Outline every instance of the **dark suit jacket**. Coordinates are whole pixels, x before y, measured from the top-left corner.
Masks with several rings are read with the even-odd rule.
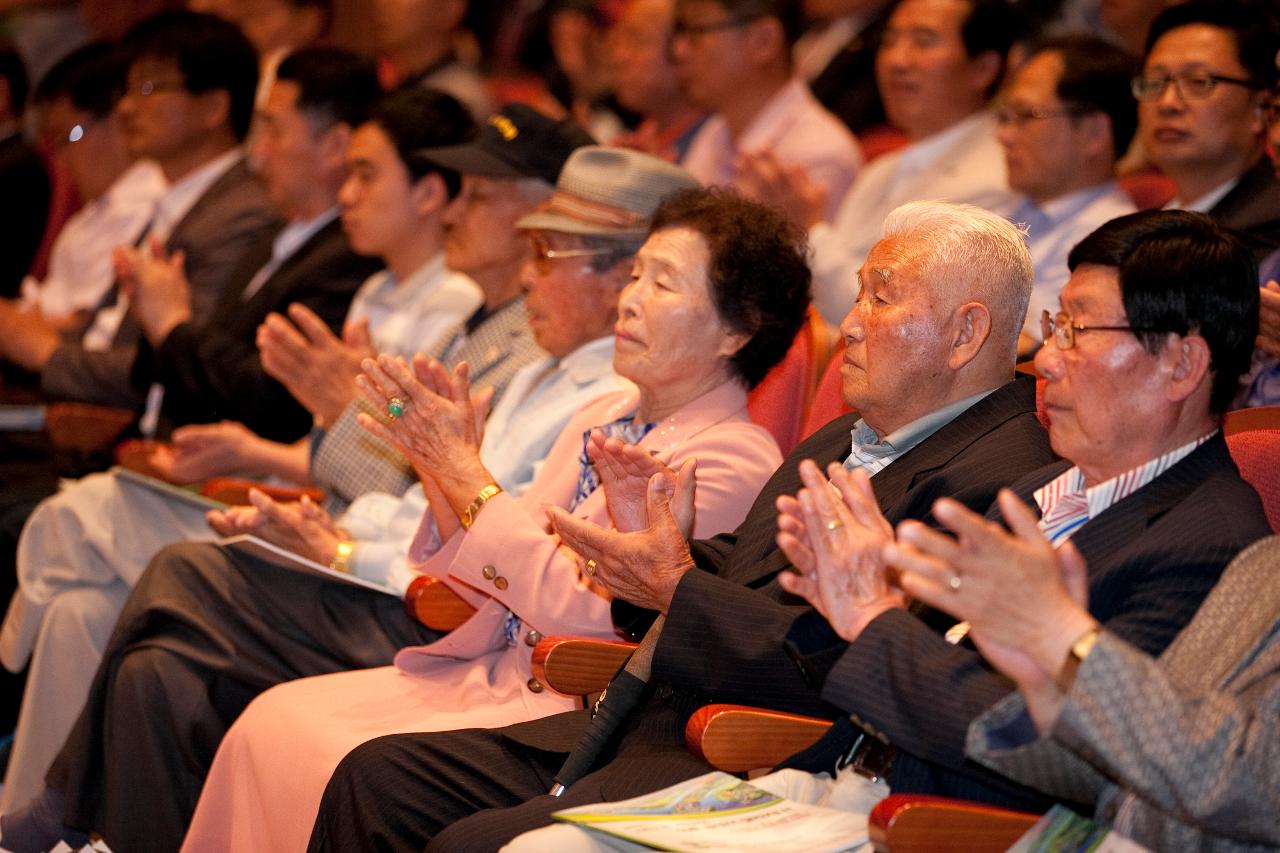
[[[820,74],[810,82],[810,89],[822,105],[839,118],[856,134],[887,121],[876,82],[874,68],[876,51],[890,11],[886,6],[863,30],[853,37],[830,61]]]
[[[19,296],[21,281],[30,270],[41,244],[49,214],[51,186],[44,164],[37,152],[27,144],[19,132],[0,141],[0,183],[5,189],[5,203],[0,206],[0,234],[4,234],[4,251],[0,255],[0,297],[13,298]]]
[[[785,594],[775,577],[790,564],[775,545],[777,495],[794,493],[801,487],[796,466],[808,457],[823,465],[849,455],[853,414],[836,419],[796,448],[765,486],[740,527],[731,534],[691,544],[700,571],[689,571],[679,583],[655,656],[649,696],[629,720],[617,749],[652,751],[654,778],[660,778],[661,756],[654,746],[683,749],[683,726],[694,710],[709,702],[743,702],[794,712],[835,716],[785,653],[782,637],[804,603]],[[1046,434],[1034,416],[1034,382],[1026,379],[1008,382],[871,478],[880,506],[892,523],[907,518],[928,519],[934,499],[949,494],[970,506],[987,507],[1000,487],[1053,459]],[[567,751],[573,747],[586,720],[580,715],[560,715],[504,729],[511,739],[542,749]],[[639,610],[619,606],[614,612],[633,629],[644,625]]]
[[[1236,186],[1208,212],[1219,224],[1233,231],[1244,241],[1259,262],[1280,246],[1280,182],[1269,159],[1263,155],[1253,167],[1243,174]]]
[[[266,236],[275,234],[282,225],[279,214],[241,159],[211,185],[173,229],[166,245],[170,251],[183,250],[186,254],[185,271],[191,287],[193,317],[208,318],[225,287],[236,285],[233,278],[246,253]],[[79,339],[65,342],[53,355],[41,374],[41,387],[47,398],[76,400],[130,408],[141,406],[146,389],[139,390],[130,380],[141,331],[131,317],[125,317],[109,349],[96,352],[86,351]]]
[[[299,438],[311,427],[312,417],[283,386],[265,373],[255,341],[257,328],[270,312],[282,312],[291,302],[306,304],[334,330],[339,330],[354,295],[363,281],[383,266],[379,260],[354,255],[337,219],[327,224],[282,263],[248,301],[241,296],[244,288],[270,256],[272,239],[268,238],[246,254],[232,285],[226,288],[205,323],[188,322],[177,326],[155,350],[142,340],[133,371],[134,384],[144,390],[152,381],[164,384],[165,396],[162,412],[169,426],[226,419],[240,421],[262,436],[283,441]]]
[[[1193,616],[1235,553],[1271,532],[1256,492],[1240,478],[1220,432],[1161,476],[1081,527],[1072,538],[1089,565],[1089,609],[1108,629],[1151,655],[1158,655]],[[973,647],[948,645],[934,628],[900,610],[875,619],[855,642],[843,645],[827,628],[798,622],[790,635],[791,645],[818,667],[839,650],[822,687],[822,697],[889,739],[898,751],[889,780],[895,792],[939,794],[1037,809],[1044,801],[964,758],[966,730],[973,719],[1013,689],[1011,682],[988,668]],[[1071,465],[1061,461],[1020,481],[1013,489],[1034,508],[1031,494]],[[798,766],[819,769],[841,750],[834,734]]]

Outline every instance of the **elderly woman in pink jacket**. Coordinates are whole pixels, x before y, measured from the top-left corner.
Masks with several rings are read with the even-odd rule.
[[[605,398],[582,409],[563,431],[531,488],[517,500],[499,490],[477,456],[478,438],[464,375],[388,359],[367,363],[362,385],[370,399],[400,416],[368,427],[399,445],[424,476],[435,521],[425,520],[409,555],[421,572],[441,580],[478,608],[474,616],[439,642],[402,650],[391,667],[306,678],[275,687],[258,697],[231,728],[216,757],[183,848],[189,850],[304,850],[328,775],[348,750],[373,737],[400,732],[503,725],[573,709],[577,700],[545,689],[531,674],[531,652],[542,635],[570,633],[612,639],[609,596],[592,581],[592,567],[567,550],[550,530],[543,507],[550,504],[620,530],[693,516],[693,535],[704,537],[734,528],[781,459],[770,436],[747,419],[746,394],[783,355],[806,315],[809,275],[799,232],[766,209],[720,191],[696,190],[680,193],[660,207],[619,302],[614,368],[638,390]],[[647,494],[622,492],[634,479],[609,473],[637,469],[654,473]]]

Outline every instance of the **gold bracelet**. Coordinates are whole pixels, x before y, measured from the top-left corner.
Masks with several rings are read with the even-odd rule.
[[[478,514],[484,505],[491,499],[503,491],[497,484],[491,483],[480,490],[477,496],[465,510],[462,515],[460,520],[464,529],[468,529],[473,525]]]
[[[350,573],[350,563],[354,548],[354,543],[350,540],[342,540],[337,543],[334,556],[330,564],[330,568],[335,571],[346,574]]]

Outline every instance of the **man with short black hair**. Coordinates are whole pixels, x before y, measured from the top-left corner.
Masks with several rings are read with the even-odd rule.
[[[1023,196],[1007,215],[1012,221],[1026,227],[1037,278],[1021,334],[1020,355],[1031,355],[1040,343],[1040,318],[1043,310],[1056,308],[1058,293],[1068,276],[1067,254],[1076,243],[1106,221],[1135,211],[1133,202],[1115,180],[1116,160],[1128,147],[1136,125],[1136,108],[1128,87],[1137,63],[1120,49],[1103,40],[1088,36],[1071,36],[1040,43],[1013,76],[996,109],[997,138],[1004,150],[1010,188]]]
[[[123,90],[126,56],[114,45],[95,42],[74,51],[55,64],[37,86],[34,95],[39,114],[42,137],[82,201],[82,207],[63,224],[51,247],[47,271],[42,281],[28,275],[17,307],[36,314],[68,334],[81,331],[115,278],[111,254],[113,247],[135,241],[150,221],[156,201],[167,189],[167,182],[156,162],[129,153],[121,120],[115,109]]]
[[[1205,212],[1225,227],[1237,232],[1259,260],[1280,246],[1280,185],[1265,155],[1265,126],[1262,116],[1269,89],[1280,79],[1275,62],[1280,46],[1280,32],[1270,14],[1261,6],[1248,0],[1194,0],[1167,9],[1156,18],[1150,29],[1142,74],[1134,81],[1133,92],[1139,103],[1139,137],[1149,157],[1175,183],[1176,195],[1168,207]]]
[[[676,5],[676,22],[670,48],[683,89],[690,102],[713,113],[693,139],[682,165],[704,184],[741,186],[744,159],[763,158],[768,167],[802,168],[827,189],[823,214],[831,217],[861,166],[861,153],[856,141],[843,124],[816,101],[805,82],[793,76],[791,48],[800,33],[802,10],[799,0],[679,0]]]

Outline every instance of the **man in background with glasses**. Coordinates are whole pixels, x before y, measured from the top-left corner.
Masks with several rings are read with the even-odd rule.
[[[1262,6],[1247,0],[1193,0],[1165,11],[1154,21],[1148,39],[1143,71],[1133,82],[1133,92],[1139,103],[1139,137],[1152,162],[1172,179],[1177,192],[1169,207],[1209,213],[1219,224],[1239,234],[1258,261],[1280,246],[1280,186],[1265,156],[1263,109],[1269,90],[1279,79],[1274,59],[1280,46],[1280,34]]]
[[[747,164],[763,157],[772,168],[801,167],[826,191],[826,216],[831,218],[863,161],[858,144],[844,125],[817,102],[805,83],[792,75],[791,47],[800,34],[802,11],[799,0],[678,0],[670,50],[682,86],[690,102],[713,113],[693,139],[682,165],[705,185],[734,185],[741,189]]]
[[[1094,36],[1071,36],[1043,43],[1016,72],[996,106],[997,138],[1004,151],[1010,189],[1023,195],[1007,217],[1025,228],[1035,270],[1035,283],[1019,342],[1019,357],[1029,357],[1041,343],[1040,314],[1047,308],[1056,308],[1059,291],[1068,279],[1067,254],[1074,245],[1104,222],[1135,211],[1133,202],[1115,180],[1116,160],[1127,150],[1136,126],[1136,109],[1128,87],[1137,62],[1119,48]]]

